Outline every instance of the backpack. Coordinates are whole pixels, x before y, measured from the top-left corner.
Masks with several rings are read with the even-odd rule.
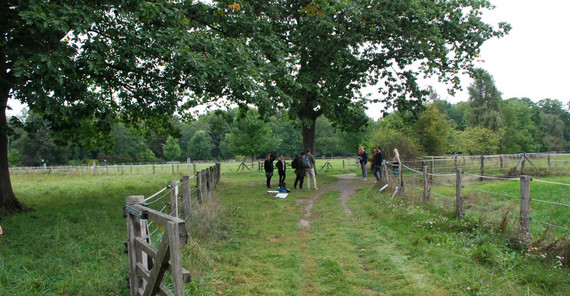
[[[305,156],[302,157],[302,159],[303,167],[307,169],[310,168],[311,168],[311,163],[310,165],[309,157],[305,155]]]
[[[295,169],[297,168],[298,162],[298,157],[296,157],[292,160],[291,165],[291,167]]]

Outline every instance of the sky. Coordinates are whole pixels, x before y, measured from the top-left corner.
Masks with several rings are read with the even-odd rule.
[[[482,45],[480,59],[475,65],[488,71],[493,77],[497,88],[502,94],[502,99],[527,97],[536,102],[546,98],[557,99],[566,105],[570,99],[570,16],[570,0],[490,0],[496,9],[484,13],[483,18],[486,23],[493,25],[503,22],[511,23],[512,28],[509,34],[501,38],[495,38],[487,41]],[[433,86],[441,98],[453,103],[468,100],[467,87],[474,81],[467,76],[461,78],[463,91],[458,91],[454,97],[447,93],[447,86],[438,84],[436,80],[423,82],[423,86]],[[380,118],[381,104],[369,105],[368,116],[375,119]]]
[[[483,18],[487,23],[495,25],[502,21],[510,23],[512,28],[509,34],[502,38],[496,38],[486,41],[481,48],[480,61],[476,62],[476,66],[487,70],[494,78],[496,87],[502,94],[503,99],[527,97],[536,102],[545,98],[558,99],[565,105],[570,101],[570,88],[566,83],[570,83],[570,16],[570,0],[490,0],[497,8],[484,13]],[[424,81],[423,86],[433,86],[441,98],[453,103],[468,100],[467,88],[473,81],[465,75],[462,79],[463,91],[458,91],[454,97],[447,93],[447,87],[434,81]],[[375,104],[368,107],[367,115],[375,119],[380,118],[382,106]],[[9,105],[15,110],[8,110],[8,116],[19,114],[22,107],[17,102],[9,101]]]

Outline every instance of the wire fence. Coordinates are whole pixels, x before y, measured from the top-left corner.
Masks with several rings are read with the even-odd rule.
[[[424,202],[434,202],[445,208],[455,209],[457,216],[462,217],[465,211],[477,210],[486,214],[499,217],[503,220],[507,218],[514,223],[519,220],[520,237],[529,243],[532,233],[542,232],[547,228],[559,230],[565,235],[570,232],[570,196],[567,189],[568,183],[527,177],[529,173],[540,177],[548,174],[567,176],[570,162],[570,154],[523,154],[480,156],[427,157],[424,159],[398,162],[386,162],[385,167],[393,167],[392,171],[386,168],[388,183],[399,193],[406,192],[422,192]],[[520,206],[519,214],[512,210]],[[531,183],[534,192],[531,196]],[[562,165],[553,166],[555,162]],[[533,223],[533,228],[527,225]]]

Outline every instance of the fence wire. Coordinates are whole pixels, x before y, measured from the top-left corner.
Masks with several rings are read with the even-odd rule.
[[[435,184],[439,186],[454,187],[456,184],[448,184],[435,180],[435,177],[449,177],[456,176],[456,174],[445,174],[432,172],[436,167],[438,170],[455,169],[460,166],[440,166],[434,167],[433,163],[438,162],[452,161],[455,162],[455,159],[437,159],[427,160],[432,162],[432,166],[428,166],[429,172],[423,173],[423,168],[415,168],[414,165],[417,165],[417,161],[402,161],[402,179],[410,179],[415,181],[408,187],[415,190],[423,189],[423,186],[418,186],[419,183],[423,183],[425,177],[430,177],[428,191],[430,196],[437,198],[444,198],[450,200],[456,200],[455,196],[449,196],[441,194],[432,190],[432,185]],[[502,171],[506,172],[513,169],[508,166],[515,164],[517,169],[522,163],[526,154],[514,154],[509,157],[503,154],[500,168],[493,166],[484,170],[487,172],[495,172]],[[482,205],[464,200],[464,204],[468,206],[504,216],[507,215],[514,219],[519,218],[518,215],[510,210],[501,210],[496,207],[491,207]],[[506,193],[496,192],[474,188],[470,186],[461,186],[465,189],[486,194],[486,195],[499,197],[511,202],[519,200],[522,197]],[[520,178],[512,178],[501,176],[487,176],[463,170],[463,174],[472,178],[502,181],[520,181]],[[532,222],[566,232],[570,231],[568,228],[553,224],[531,219]],[[548,201],[538,199],[530,198],[531,201],[536,202],[550,204],[555,206],[570,207],[570,205],[565,203]],[[538,179],[531,179],[534,181],[553,185],[570,186],[569,184]],[[468,166],[465,161],[457,159],[457,163],[464,162],[461,168],[474,167],[480,167],[476,165]],[[413,174],[403,175],[405,169]],[[538,169],[530,160],[529,162],[534,168]],[[526,157],[539,157],[532,155],[527,154]],[[550,164],[551,160],[549,158],[549,168],[553,168]],[[469,159],[473,162],[478,158]],[[499,160],[501,156],[497,156],[497,161]],[[410,165],[404,165],[403,163],[412,164]],[[487,157],[484,159],[492,159]]]

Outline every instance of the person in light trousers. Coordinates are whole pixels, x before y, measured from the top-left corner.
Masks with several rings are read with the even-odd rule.
[[[307,148],[309,149],[306,149],[306,156],[308,156],[310,163],[311,167],[307,169],[306,168],[307,184],[307,188],[310,189],[310,180],[312,176],[315,191],[319,189],[318,188],[316,180],[316,168],[315,159],[313,155],[311,153],[311,149]]]

